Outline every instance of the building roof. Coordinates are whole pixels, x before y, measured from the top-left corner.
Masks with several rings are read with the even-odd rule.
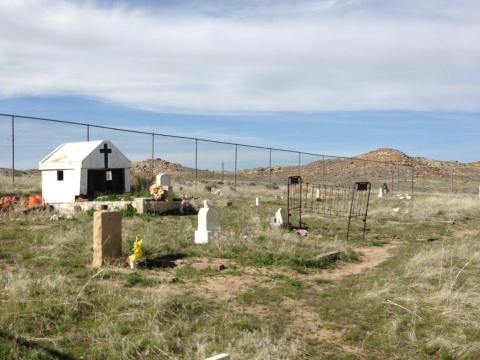
[[[98,148],[105,142],[109,148],[113,148],[121,154],[121,160],[124,159],[125,167],[129,167],[129,161],[110,141],[100,140],[96,141],[76,142],[61,144],[54,150],[39,162],[39,166],[40,170],[57,169],[69,169],[80,168],[87,163],[86,159]],[[115,156],[118,160],[119,156]]]

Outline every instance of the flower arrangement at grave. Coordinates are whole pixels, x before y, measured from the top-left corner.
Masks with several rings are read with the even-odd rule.
[[[165,200],[167,193],[164,187],[154,184],[150,187],[150,193],[154,198],[155,200],[160,201]]]
[[[196,214],[197,212],[195,208],[193,206],[190,200],[184,195],[182,201],[181,201],[179,210],[180,214],[185,215],[189,215]]]
[[[143,256],[143,249],[144,245],[143,244],[143,240],[137,235],[132,247],[132,253],[129,257],[129,261],[131,269],[135,269],[137,267]]]

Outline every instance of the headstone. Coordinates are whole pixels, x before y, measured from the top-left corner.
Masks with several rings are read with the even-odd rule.
[[[166,174],[158,174],[156,177],[156,185],[161,187],[165,189],[166,193],[166,199],[168,200],[172,200],[173,198],[173,188],[171,184],[171,179],[170,175]]]
[[[219,216],[215,208],[210,205],[206,199],[204,202],[204,207],[199,210],[198,217],[198,230],[195,231],[195,244],[201,244],[208,243],[209,239],[218,234],[221,230],[221,228]]]
[[[379,188],[378,197],[381,198],[383,197],[383,188],[381,187]]]
[[[315,189],[315,199],[318,200],[321,198],[321,193],[320,188],[316,188],[318,189]]]
[[[170,175],[166,174],[158,174],[156,177],[156,185],[159,186],[171,186],[171,179]]]
[[[257,196],[255,202],[256,200],[256,206],[260,206],[261,204],[261,198]]]
[[[286,226],[288,221],[288,217],[287,210],[284,208],[279,208],[277,211],[273,220],[273,225],[281,227],[284,226]]]
[[[382,188],[383,190],[383,194],[386,195],[390,192],[389,189],[388,185],[387,183],[383,183]]]
[[[122,223],[121,212],[117,211],[97,211],[94,213],[93,226],[93,259],[92,266],[96,267],[100,267],[110,260],[121,257],[122,253]]]
[[[206,359],[204,360],[231,360],[231,358],[229,354],[219,354],[214,356],[213,356]]]

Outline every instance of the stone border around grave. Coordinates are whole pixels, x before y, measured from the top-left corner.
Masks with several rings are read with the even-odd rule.
[[[160,215],[170,211],[180,210],[181,200],[163,201],[157,201],[152,198],[136,198],[132,201],[91,201],[71,203],[63,203],[49,204],[63,216],[72,216],[76,213],[81,211],[98,210],[112,210],[121,211],[132,207],[137,210],[137,214],[142,214],[151,213]]]

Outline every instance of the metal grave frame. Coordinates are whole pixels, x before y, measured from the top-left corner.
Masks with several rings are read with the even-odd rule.
[[[303,227],[302,215],[305,213],[319,214],[325,217],[344,217],[348,218],[347,229],[347,241],[349,238],[353,218],[360,218],[363,223],[362,237],[365,238],[368,215],[369,204],[371,193],[371,183],[367,181],[354,183],[353,187],[348,187],[337,185],[303,183],[301,176],[291,176],[288,178],[287,197],[287,203],[288,223],[290,227],[297,227],[292,224],[294,218],[298,218],[298,228]]]

